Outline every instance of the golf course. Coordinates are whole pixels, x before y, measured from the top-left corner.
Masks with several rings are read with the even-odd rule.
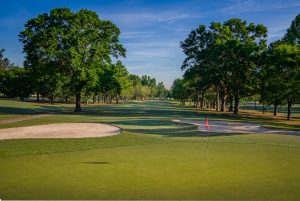
[[[99,1],[67,0],[51,1],[12,0],[2,2],[0,12],[0,200],[142,200],[193,200],[232,200],[300,201],[300,3],[293,0],[218,0],[214,1],[188,0],[103,0]]]
[[[299,173],[300,161],[300,135],[274,134],[232,134],[200,132],[197,126],[173,122],[174,119],[197,121],[204,126],[206,116],[211,121],[248,123],[257,124],[267,128],[300,131],[300,119],[296,118],[286,122],[284,114],[274,117],[270,115],[257,115],[255,111],[245,110],[239,117],[230,113],[221,113],[210,110],[198,111],[189,106],[179,107],[178,102],[164,101],[132,101],[122,104],[96,104],[84,105],[82,113],[74,113],[72,105],[29,102],[23,102],[1,99],[0,104],[0,120],[20,119],[16,122],[0,124],[0,137],[2,129],[62,123],[80,123],[107,124],[117,126],[123,130],[119,135],[96,138],[66,139],[22,139],[0,140],[0,162],[1,166],[0,177],[0,185],[1,199],[32,199],[36,200],[59,199],[68,200],[73,199],[148,200],[162,199],[203,200],[300,200],[300,177]],[[39,118],[20,120],[21,117],[32,117],[40,114]]]

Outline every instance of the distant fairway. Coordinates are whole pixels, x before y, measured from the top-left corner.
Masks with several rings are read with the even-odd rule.
[[[200,133],[196,126],[172,122],[173,119],[181,119],[203,121],[207,116],[211,120],[225,120],[260,124],[271,128],[300,130],[300,119],[296,118],[286,122],[285,117],[253,116],[250,112],[243,116],[235,116],[228,113],[223,114],[212,111],[208,111],[197,113],[188,106],[184,108],[178,107],[176,103],[151,101],[145,102],[131,102],[127,104],[111,105],[89,105],[84,107],[84,113],[73,113],[73,105],[53,105],[0,100],[0,120],[17,118],[37,114],[51,114],[44,117],[4,124],[0,124],[0,128],[7,128],[58,123],[106,123],[116,125],[124,130],[121,135],[101,138],[69,139],[42,139],[6,140],[0,141],[0,199],[128,199],[158,199],[229,200],[300,200],[300,136],[272,134],[256,134]]]

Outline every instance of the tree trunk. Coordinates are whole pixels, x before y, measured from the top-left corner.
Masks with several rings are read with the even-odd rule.
[[[204,93],[202,93],[201,95],[201,99],[200,102],[201,100],[200,104],[200,108],[203,109],[204,99]]]
[[[199,108],[200,96],[198,91],[197,95],[196,108],[198,109]]]
[[[76,92],[76,105],[75,112],[78,112],[82,111],[81,108],[81,92]]]
[[[216,100],[216,111],[219,111],[220,101],[220,92],[219,87],[217,87]]]
[[[292,104],[292,100],[289,99],[288,102],[288,109],[287,120],[290,120],[291,118],[291,110]]]
[[[234,114],[239,114],[239,98],[236,94],[236,96],[234,96],[235,101],[234,106]]]
[[[54,104],[54,98],[52,97],[49,98],[49,103],[52,104]]]
[[[257,110],[257,104],[255,100],[255,110]]]
[[[119,104],[119,95],[117,93],[116,98],[116,104]]]
[[[37,94],[37,102],[39,102],[39,98],[40,94],[38,92]]]
[[[232,112],[233,110],[233,98],[231,95],[229,98],[229,103],[230,103],[229,107],[229,111]]]
[[[225,111],[226,103],[226,95],[223,94],[221,98],[221,110],[220,108],[221,112],[223,112]]]
[[[276,116],[277,114],[277,105],[275,103],[274,108],[273,115]]]

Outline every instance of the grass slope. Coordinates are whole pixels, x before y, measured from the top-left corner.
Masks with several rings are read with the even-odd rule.
[[[7,115],[25,115],[39,113],[51,113],[51,116],[31,120],[0,125],[0,128],[64,122],[93,122],[110,123],[121,127],[125,130],[121,135],[103,138],[73,139],[10,140],[0,141],[0,199],[190,199],[229,200],[300,200],[300,157],[300,136],[255,134],[251,135],[238,135],[218,134],[208,135],[197,132],[197,127],[173,123],[171,119],[198,119],[202,122],[207,115],[210,119],[219,120],[244,121],[258,123],[273,127],[299,129],[299,118],[289,122],[281,118],[265,117],[249,114],[237,117],[228,113],[224,114],[208,111],[196,113],[190,108],[181,108],[172,103],[166,102],[132,102],[128,104],[116,105],[92,105],[84,107],[85,112],[74,114],[70,105],[51,105],[0,100],[0,117]]]

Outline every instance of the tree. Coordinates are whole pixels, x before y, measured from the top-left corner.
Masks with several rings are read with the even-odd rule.
[[[283,39],[284,42],[291,44],[299,44],[300,42],[300,15],[299,13],[293,21],[292,21],[291,25],[288,29],[286,34],[285,35]]]
[[[106,101],[108,96],[110,96],[110,101],[111,103],[114,96],[116,99],[116,103],[119,103],[119,99],[122,98],[122,95],[127,96],[130,91],[131,83],[129,79],[129,74],[127,70],[120,60],[116,62],[118,63],[114,64],[108,65],[100,72],[99,77],[99,82],[98,86],[100,87],[100,91],[104,94]]]
[[[171,87],[172,94],[173,98],[180,100],[180,104],[183,105],[185,105],[185,100],[187,96],[187,87],[186,83],[184,79],[175,79]]]
[[[298,14],[291,24],[282,40],[274,41],[276,42],[271,43],[267,51],[263,55],[264,63],[263,67],[260,71],[261,91],[261,100],[268,105],[274,105],[274,116],[277,112],[277,106],[283,104],[283,101],[287,103],[288,112],[287,117],[288,121],[291,117],[291,110],[292,106],[300,97],[300,43],[300,14]]]
[[[195,106],[198,108],[199,106],[202,110],[204,102],[204,96],[208,88],[209,89],[210,88],[212,84],[211,83],[209,80],[210,79],[209,76],[205,76],[202,72],[198,72],[202,70],[202,69],[198,67],[194,67],[186,70],[183,77],[186,81],[187,89],[187,93],[195,100],[196,104]]]
[[[75,111],[81,111],[81,94],[83,90],[91,89],[90,85],[96,85],[98,78],[97,73],[102,67],[111,62],[111,56],[117,58],[120,56],[125,56],[125,49],[119,42],[119,37],[120,31],[112,22],[100,20],[96,13],[85,9],[82,9],[74,13],[66,8],[56,8],[47,13],[41,15],[28,21],[25,25],[25,30],[20,33],[20,39],[24,46],[24,51],[26,56],[25,67],[31,71],[39,70],[43,74],[50,77],[55,74],[63,83],[76,97],[76,107]],[[35,79],[41,78],[39,72]]]
[[[163,82],[159,82],[156,87],[156,97],[160,99],[161,99],[165,98],[167,94],[167,90],[166,90],[164,85]]]
[[[260,94],[260,102],[264,104],[265,105],[274,105],[274,111],[273,113],[275,117],[277,114],[277,106],[282,105],[285,99],[283,91],[285,90],[283,86],[285,81],[282,76],[278,76],[281,71],[278,71],[278,69],[275,63],[274,64],[274,59],[276,59],[275,53],[274,49],[275,51],[276,46],[280,45],[281,41],[278,41],[271,43],[267,51],[262,54],[262,67],[259,72]]]
[[[21,101],[25,100],[23,99],[29,97],[32,92],[32,83],[28,73],[24,68],[20,67],[11,67],[7,70],[3,71],[0,73],[0,77],[2,81],[0,91],[5,95],[9,97],[19,97]]]
[[[276,71],[276,76],[273,75],[272,82],[279,91],[267,97],[271,98],[278,93],[281,101],[281,97],[285,99],[287,103],[288,111],[287,119],[290,120],[291,116],[291,109],[296,100],[300,99],[300,45],[294,45],[282,43],[273,47],[271,54],[269,56],[271,61],[274,66],[274,70]]]
[[[219,106],[219,100],[221,94],[222,105],[222,110],[224,110],[226,95],[230,93],[234,98],[235,102],[234,113],[239,114],[239,98],[251,95],[256,89],[256,76],[258,65],[257,61],[260,54],[266,47],[267,28],[261,24],[256,25],[252,23],[249,24],[245,21],[233,18],[223,23],[212,22],[208,30],[204,25],[200,25],[196,30],[192,30],[188,37],[181,45],[187,57],[183,62],[182,69],[196,68],[199,76],[207,79],[211,85],[214,85],[216,90],[217,110]]]
[[[257,79],[256,75],[258,67],[258,59],[261,53],[266,47],[267,28],[264,26],[259,24],[257,25],[251,23],[247,25],[246,21],[243,21],[239,19],[231,19],[223,23],[222,33],[229,38],[220,44],[224,50],[224,55],[222,59],[224,64],[227,72],[226,75],[227,85],[235,99],[234,113],[237,114],[239,113],[239,99],[253,94],[257,90],[256,85]]]
[[[14,64],[10,62],[10,60],[8,58],[4,57],[4,55],[5,49],[0,49],[0,70],[6,70],[13,66]]]
[[[141,83],[143,86],[147,86],[149,88],[150,92],[149,96],[153,97],[152,98],[156,95],[157,91],[156,80],[155,78],[151,78],[150,76],[144,75],[141,78]]]

